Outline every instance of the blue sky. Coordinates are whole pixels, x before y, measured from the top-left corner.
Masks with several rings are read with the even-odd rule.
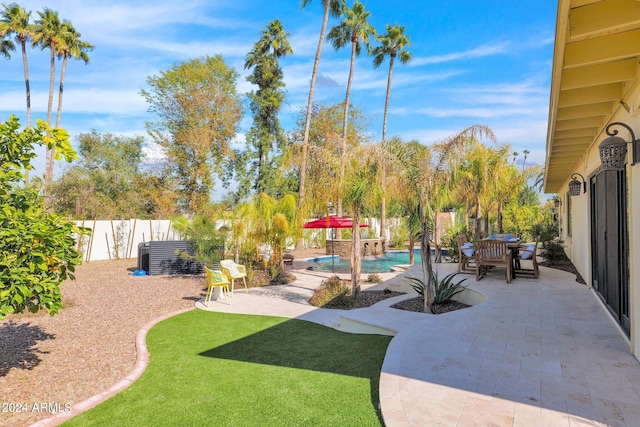
[[[371,22],[382,34],[387,23],[405,25],[413,60],[408,64],[394,66],[387,135],[416,140],[428,145],[474,124],[487,125],[494,131],[500,144],[510,144],[513,151],[530,150],[527,164],[543,164],[547,124],[553,43],[557,2],[549,0],[443,0],[435,1],[395,0],[363,0],[371,14]],[[322,0],[314,0],[302,11],[297,0],[238,0],[126,1],[62,0],[47,2],[24,0],[17,3],[31,11],[34,18],[45,6],[58,11],[61,18],[70,20],[85,40],[95,45],[88,66],[79,61],[70,61],[67,69],[61,126],[69,131],[74,141],[77,134],[93,130],[131,136],[146,135],[144,123],[154,119],[140,93],[148,77],[170,68],[175,63],[206,55],[222,54],[227,64],[239,71],[238,92],[245,93],[252,89],[245,79],[244,58],[271,19],[280,19],[289,35],[294,55],[281,59],[288,95],[280,117],[285,130],[292,130],[300,110],[306,106],[310,79],[322,18]],[[388,60],[378,69],[374,69],[370,58],[363,55],[357,59],[351,98],[351,103],[368,117],[372,140],[381,138]],[[329,105],[343,101],[349,68],[350,48],[335,52],[329,43],[324,44],[314,101]],[[10,60],[0,60],[0,120],[14,114],[25,120],[25,98],[21,54],[17,51]],[[28,49],[33,117],[46,119],[49,72],[49,51]],[[246,113],[236,143],[240,145],[251,124],[252,117]],[[38,175],[45,169],[39,160],[36,165]],[[148,153],[158,155],[151,145]],[[339,22],[332,18],[329,28]]]

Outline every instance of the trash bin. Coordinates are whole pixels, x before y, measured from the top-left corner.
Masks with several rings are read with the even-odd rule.
[[[149,242],[143,242],[138,245],[138,262],[137,269],[146,271],[148,275],[150,272],[149,249]]]

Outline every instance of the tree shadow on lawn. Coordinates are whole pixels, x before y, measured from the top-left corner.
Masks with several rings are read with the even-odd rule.
[[[30,323],[18,323],[11,321],[0,325],[0,377],[6,376],[13,369],[32,370],[42,361],[37,354],[42,353],[37,347],[39,341],[44,341],[50,339],[55,339],[55,335],[43,331],[40,326],[33,325]]]
[[[379,416],[379,381],[382,364],[389,343],[392,337],[379,335],[347,334],[324,326],[301,320],[291,319],[235,341],[199,353],[200,356],[316,371],[369,379],[371,402]],[[372,340],[377,344],[384,345],[373,345]],[[344,334],[348,335],[346,340]]]

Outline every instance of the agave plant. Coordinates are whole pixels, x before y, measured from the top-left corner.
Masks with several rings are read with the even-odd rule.
[[[456,283],[453,283],[453,279],[460,273],[455,272],[446,276],[440,280],[436,271],[434,271],[433,276],[435,291],[434,305],[435,304],[443,303],[450,300],[454,296],[462,292],[466,289],[466,286],[460,284],[469,278],[465,278]],[[411,283],[412,288],[419,294],[422,299],[424,299],[424,290],[425,286],[422,279],[415,277],[408,277]]]

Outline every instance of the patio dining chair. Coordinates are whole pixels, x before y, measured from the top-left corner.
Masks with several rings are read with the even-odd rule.
[[[467,237],[463,234],[456,237],[456,239],[458,246],[458,273],[475,273],[475,249],[467,239]]]
[[[248,292],[246,281],[246,275],[247,277],[246,269],[244,265],[237,264],[232,260],[229,259],[225,260],[221,260],[220,263],[223,272],[231,282],[231,295],[233,295],[234,288],[235,284],[235,279],[242,279],[246,292]]]
[[[538,236],[535,242],[520,246],[514,260],[515,262],[515,269],[514,271],[517,276],[521,275],[526,277],[539,278],[539,271],[537,259],[537,249],[539,240]],[[526,260],[532,262],[532,268],[521,268],[521,262]]]
[[[205,269],[208,287],[205,297],[205,305],[208,307],[210,303],[213,292],[215,288],[220,288],[220,300],[224,300],[226,302],[230,305],[231,303],[231,295],[229,291],[229,281],[223,272],[216,270],[212,270],[205,266],[204,269]]]
[[[512,272],[513,264],[512,253],[505,240],[480,240],[475,243],[476,253],[475,251],[476,271],[476,280],[478,281],[483,277],[494,267],[505,267],[505,271],[507,283],[511,282],[513,271]]]

